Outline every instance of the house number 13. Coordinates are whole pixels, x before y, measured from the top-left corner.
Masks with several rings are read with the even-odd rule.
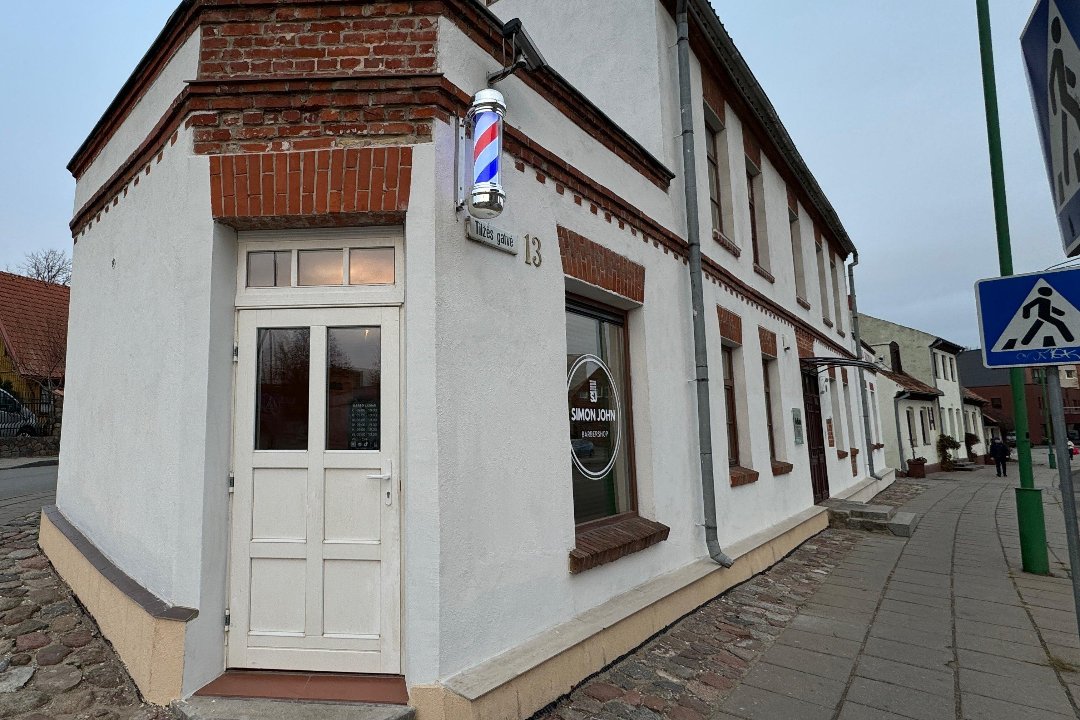
[[[524,255],[525,259],[525,263],[534,267],[539,268],[542,262],[541,247],[541,242],[539,238],[526,234],[525,237],[525,250]]]

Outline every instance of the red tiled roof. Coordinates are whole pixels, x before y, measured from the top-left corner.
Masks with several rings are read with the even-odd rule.
[[[70,288],[65,286],[0,271],[0,336],[19,373],[25,377],[38,378],[63,378],[64,370]]]
[[[928,385],[903,372],[897,372],[882,370],[882,373],[891,379],[906,391],[922,395],[941,396],[945,394],[941,391]]]
[[[973,392],[966,388],[962,388],[963,400],[978,404],[988,404],[989,400]]]

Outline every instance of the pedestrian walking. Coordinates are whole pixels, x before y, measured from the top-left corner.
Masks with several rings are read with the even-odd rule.
[[[989,450],[990,456],[994,459],[997,473],[997,477],[1007,476],[1006,462],[1009,455],[1009,448],[998,438],[994,438],[991,443]]]

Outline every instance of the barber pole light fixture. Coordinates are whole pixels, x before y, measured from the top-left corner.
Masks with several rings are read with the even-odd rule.
[[[506,197],[501,184],[501,163],[503,120],[506,110],[505,102],[501,93],[492,89],[483,89],[476,94],[466,117],[467,125],[471,127],[471,188],[468,194],[469,214],[476,218],[485,219],[497,217],[503,211]]]

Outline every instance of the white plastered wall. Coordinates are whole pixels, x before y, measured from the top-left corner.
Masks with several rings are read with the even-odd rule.
[[[64,434],[56,498],[61,511],[119,568],[167,603],[199,609],[200,615],[188,624],[184,691],[191,692],[223,668],[221,635],[223,611],[228,462],[231,433],[231,357],[236,246],[230,232],[215,229],[211,218],[208,158],[190,155],[191,135],[181,130],[176,144],[166,143],[160,162],[155,162],[88,231],[80,235],[74,251]]]

